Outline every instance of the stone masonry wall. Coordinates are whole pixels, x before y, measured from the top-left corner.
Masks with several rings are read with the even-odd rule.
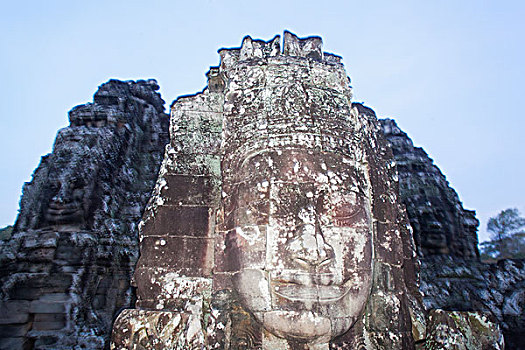
[[[0,243],[0,348],[19,349],[69,349],[76,346],[100,350],[106,342],[114,315],[122,307],[129,306],[135,298],[129,286],[138,254],[138,225],[161,164],[164,146],[168,141],[168,121],[155,81],[123,82],[112,80],[99,88],[92,103],[75,107],[70,111],[70,126],[59,131],[52,154],[43,157],[30,182],[26,184],[13,237]],[[455,192],[423,149],[414,146],[409,137],[390,119],[379,120],[397,161],[401,196],[406,206],[421,261],[421,287],[426,307],[450,310],[483,310],[499,321],[503,329],[508,349],[519,349],[525,328],[525,269],[522,261],[502,261],[497,266],[479,263],[476,233],[478,222],[473,211],[464,209]],[[212,68],[205,94],[181,98],[173,112],[172,133],[180,135],[165,151],[163,170],[144,218],[145,232],[151,232],[140,241],[159,241],[159,254],[187,255],[186,259],[173,259],[169,261],[183,261],[191,283],[205,295],[210,292],[209,270],[203,257],[213,253],[205,234],[212,228],[218,201],[216,197],[220,169],[218,151],[221,127],[216,117],[220,111],[213,109],[225,84]],[[165,303],[160,309],[182,306],[169,304],[185,298],[171,295],[174,285],[157,283],[159,300],[140,295],[136,306],[157,309],[160,302]],[[143,261],[137,268],[135,283],[146,283],[156,273],[157,282],[170,275],[171,266],[156,267],[154,262]],[[186,225],[174,231],[166,227],[168,209]],[[372,110],[360,104],[352,104],[363,114],[376,117]],[[158,198],[180,199],[161,203]],[[191,110],[194,105],[202,106],[201,110]]]

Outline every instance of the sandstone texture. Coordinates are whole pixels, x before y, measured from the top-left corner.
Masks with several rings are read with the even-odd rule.
[[[125,310],[114,324],[112,349],[158,348],[181,349],[210,348],[229,349],[409,349],[414,347],[413,324],[420,322],[419,329],[424,328],[424,315],[416,282],[418,266],[409,224],[397,190],[398,184],[392,155],[375,116],[361,112],[351,104],[352,90],[339,57],[322,51],[322,39],[315,37],[301,39],[285,31],[282,49],[279,36],[267,42],[246,37],[240,49],[220,49],[221,66],[211,68],[208,74],[208,88],[199,94],[178,98],[171,107],[170,139],[154,193],[140,226],[141,254],[134,277],[137,288],[137,310]]]
[[[391,146],[397,165],[399,180],[400,194],[406,207],[421,263],[420,289],[423,294],[425,308],[461,311],[482,311],[500,325],[504,335],[506,349],[521,349],[525,347],[522,342],[525,337],[525,269],[523,260],[503,260],[495,264],[486,264],[479,261],[479,252],[477,246],[477,227],[479,223],[473,211],[464,209],[456,193],[449,185],[444,176],[423,149],[414,146],[410,138],[397,125],[393,119],[380,119],[383,131]],[[357,106],[364,111],[373,112],[364,106]]]
[[[434,162],[390,119],[378,120],[372,109],[351,101],[352,90],[339,57],[323,51],[320,37],[301,39],[286,31],[282,47],[279,36],[267,42],[246,37],[240,49],[220,49],[221,65],[208,71],[208,87],[201,93],[176,99],[167,118],[156,81],[111,81],[100,86],[92,102],[70,110],[70,126],[59,131],[52,154],[44,156],[31,181],[25,185],[14,230],[0,236],[0,349],[100,349],[109,347],[109,334],[114,320],[112,349],[430,349],[503,349],[502,332],[506,349],[522,349],[525,336],[525,262],[511,259],[492,265],[480,263],[477,245],[477,220],[473,211],[466,210]],[[346,281],[357,281],[352,288]]]
[[[505,348],[503,338],[501,331],[496,324],[491,321],[485,316],[472,312],[461,312],[457,311],[451,312],[447,312],[437,309],[430,312],[427,328],[427,332],[428,340],[425,345],[425,349],[431,350],[438,349],[463,350],[476,349],[488,349],[501,350]]]
[[[455,191],[449,185],[445,177],[422,148],[414,146],[412,141],[397,125],[393,119],[381,119],[382,129],[390,144],[394,155],[399,176],[400,193],[406,206],[410,222],[413,229],[414,239],[418,248],[418,255],[423,258],[438,255],[444,255],[476,260],[479,256],[477,233],[479,222],[476,218],[474,211],[464,209]]]
[[[70,125],[59,131],[51,154],[43,157],[30,182],[24,185],[19,214],[11,237],[3,242],[0,248],[0,349],[104,349],[115,313],[132,302],[134,295],[130,287],[130,280],[138,255],[138,240],[137,225],[152,191],[168,138],[168,117],[164,113],[164,102],[159,95],[156,81],[124,81],[111,80],[98,88],[93,102],[73,108],[69,113]]]
[[[525,335],[525,268],[523,260],[502,260],[495,264],[487,264],[479,262],[452,258],[444,256],[421,260],[421,290],[424,295],[424,301],[425,307],[430,309],[437,308],[448,310],[469,311],[480,311],[499,324],[505,339],[505,349],[525,349],[523,342]]]

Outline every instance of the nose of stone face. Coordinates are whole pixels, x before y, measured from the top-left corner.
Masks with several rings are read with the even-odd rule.
[[[309,270],[316,269],[321,266],[327,265],[331,263],[334,257],[334,253],[333,249],[324,239],[320,227],[317,223],[309,223],[307,224],[303,224],[297,227],[295,239],[292,242],[291,246],[294,251],[293,259],[296,264],[302,268]]]
[[[59,204],[61,204],[65,203],[66,191],[63,185],[61,185],[60,188],[56,194],[52,199],[52,202]]]

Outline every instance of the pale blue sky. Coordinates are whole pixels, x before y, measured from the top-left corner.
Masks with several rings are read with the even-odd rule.
[[[481,220],[480,234],[484,237],[487,218],[508,207],[518,207],[525,215],[525,168],[523,155],[525,120],[522,115],[525,74],[525,1],[297,1],[107,1],[1,1],[0,20],[0,114],[1,180],[0,226],[14,223],[23,182],[28,181],[41,156],[50,152],[57,130],[67,125],[67,111],[76,105],[90,101],[98,86],[110,78],[128,79],[157,78],[167,107],[179,95],[202,91],[209,66],[218,64],[218,48],[239,46],[244,35],[268,40],[287,29],[300,36],[319,35],[324,38],[324,49],[342,56],[354,88],[355,101],[363,101],[382,117],[393,117],[418,146],[423,146],[445,174],[467,209],[476,209]]]

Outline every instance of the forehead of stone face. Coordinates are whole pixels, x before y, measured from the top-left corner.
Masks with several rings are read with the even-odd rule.
[[[343,156],[332,152],[323,152],[316,150],[292,149],[279,150],[262,153],[252,157],[249,157],[242,162],[237,172],[237,182],[243,182],[258,181],[262,183],[265,181],[269,183],[282,182],[328,184],[335,186],[340,186],[344,185],[347,188],[355,187],[354,190],[360,192],[365,190],[367,181],[365,173],[357,168],[354,162]]]

